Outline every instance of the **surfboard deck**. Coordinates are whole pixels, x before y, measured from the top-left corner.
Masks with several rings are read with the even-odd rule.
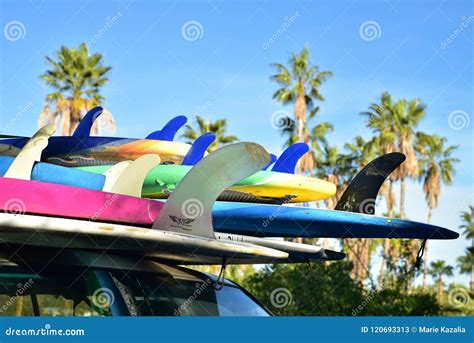
[[[270,205],[233,203],[220,202],[215,204],[213,211],[214,227],[216,231],[263,237],[293,237],[316,238],[380,238],[439,239],[455,239],[459,237],[458,233],[448,229],[433,225],[411,221],[364,214],[321,209],[285,206],[278,207]]]
[[[223,201],[231,201],[265,203],[294,203],[316,201],[326,199],[334,195],[336,191],[336,186],[330,182],[310,177],[270,171],[260,171],[246,178],[226,190],[219,196],[218,200]],[[142,196],[147,198],[164,199],[177,187],[182,179],[189,171],[193,167],[180,165],[159,165],[151,170],[145,179],[142,191]],[[77,169],[98,174],[102,174],[113,166],[94,166],[92,167],[82,167]]]
[[[181,142],[161,141],[157,140],[91,136],[86,138],[71,136],[57,136],[50,138],[48,146],[44,149],[41,160],[50,163],[71,167],[98,165],[108,165],[117,163],[126,160],[134,160],[146,154],[158,154],[164,163],[181,163],[191,146]],[[21,138],[14,138],[0,139],[0,155],[15,157],[27,142],[29,138],[23,137]]]

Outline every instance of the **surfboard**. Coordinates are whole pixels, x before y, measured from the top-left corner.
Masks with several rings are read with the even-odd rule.
[[[212,210],[212,219],[215,231],[244,235],[263,237],[302,237],[313,238],[318,237],[341,238],[383,238],[456,239],[458,234],[450,230],[432,225],[404,220],[347,212],[274,205],[216,202]],[[22,213],[98,221],[117,224],[126,224],[141,227],[151,227],[156,220],[165,202],[86,189],[42,182],[0,178],[0,208],[8,212],[8,205],[13,202],[21,205]],[[187,211],[191,213],[203,211],[199,202],[188,201]],[[186,227],[186,218],[181,215],[173,219],[177,226]]]
[[[158,154],[163,162],[168,163],[181,163],[184,157],[190,149],[190,145],[185,143],[166,140],[122,138],[116,137],[109,137],[89,136],[90,128],[93,122],[102,112],[102,108],[98,107],[88,112],[81,122],[85,125],[80,124],[72,136],[63,136],[51,137],[47,148],[43,150],[41,161],[71,167],[109,164],[114,164],[126,160],[134,160],[146,154]],[[15,138],[0,138],[0,155],[15,157],[26,144],[30,138],[27,137],[19,137]],[[169,139],[174,136],[176,125],[171,125],[172,127],[164,132],[162,137]],[[154,133],[151,137],[158,137],[160,134]],[[182,119],[178,124],[182,124]]]
[[[15,245],[25,245],[58,248],[116,252],[141,255],[156,259],[187,265],[202,264],[222,264],[222,256],[226,256],[226,264],[300,263],[305,262],[343,259],[346,254],[311,245],[265,239],[265,243],[283,249],[296,245],[307,246],[290,253],[276,249],[250,243],[237,239],[232,240],[225,237],[220,237],[216,240],[188,235],[132,226],[62,218],[19,214],[0,213],[0,237],[4,243]]]
[[[199,163],[184,177],[180,186],[165,203],[119,194],[15,178],[16,174],[26,172],[15,167],[20,164],[32,169],[34,158],[43,147],[38,146],[33,154],[26,154],[26,147],[7,171],[9,178],[0,178],[0,187],[4,187],[5,192],[1,194],[0,237],[4,242],[15,244],[27,244],[52,247],[63,247],[66,239],[70,247],[82,249],[138,251],[143,254],[150,254],[161,259],[175,259],[180,258],[180,262],[193,263],[228,263],[227,259],[234,259],[233,263],[252,263],[277,260],[299,262],[327,259],[342,259],[344,254],[311,246],[299,245],[289,242],[280,242],[238,235],[215,236],[211,214],[212,206],[222,189],[268,164],[270,157],[261,146],[250,143],[238,143],[221,149]],[[131,169],[150,166],[158,161],[147,162],[152,156],[145,156],[134,162]],[[150,228],[139,227],[147,213],[155,215]],[[30,239],[38,232],[44,239]],[[132,225],[111,224],[117,222],[127,222]],[[35,146],[33,138],[28,144]],[[155,249],[149,248],[151,240]],[[120,176],[115,182],[120,184]],[[116,241],[126,241],[120,245]],[[221,168],[217,172],[216,164]],[[127,179],[127,167],[124,172]],[[208,177],[214,180],[211,184]]]
[[[336,191],[336,186],[330,182],[310,177],[285,173],[269,171],[258,171],[258,172],[238,182],[224,191],[217,200],[224,201],[229,201],[263,203],[294,203],[316,201],[325,199],[334,195]],[[181,165],[159,165],[151,170],[145,179],[142,191],[142,196],[147,198],[164,199],[168,197],[192,167]],[[98,174],[102,174],[113,166],[96,166],[94,167],[82,167],[77,169]]]

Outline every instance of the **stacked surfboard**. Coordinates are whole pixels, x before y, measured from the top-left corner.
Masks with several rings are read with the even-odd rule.
[[[103,109],[96,108],[87,113],[72,137],[52,137],[56,128],[49,124],[30,138],[9,136],[0,141],[0,239],[9,244],[23,244],[56,248],[118,251],[125,253],[146,255],[151,258],[181,264],[214,264],[293,263],[323,260],[337,260],[345,257],[345,253],[324,249],[318,245],[295,243],[269,237],[292,238],[296,237],[450,239],[458,238],[458,233],[437,226],[403,220],[375,216],[371,212],[379,189],[389,174],[406,159],[402,154],[394,153],[382,156],[369,163],[351,182],[334,211],[285,205],[291,203],[323,200],[336,195],[336,186],[326,181],[293,174],[298,160],[309,149],[304,143],[288,148],[277,160],[258,144],[245,142],[228,145],[207,155],[206,150],[215,137],[206,133],[191,145],[173,141],[176,133],[186,122],[186,117],[175,117],[161,129],[142,139],[89,136],[90,128]]]

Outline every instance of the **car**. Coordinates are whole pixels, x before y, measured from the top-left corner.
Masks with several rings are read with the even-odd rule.
[[[135,255],[121,255],[116,253],[87,251],[71,249],[55,249],[24,246],[10,246],[2,245],[0,249],[0,316],[270,316],[271,312],[243,288],[229,280],[219,280],[216,276],[180,266],[154,261],[147,257]]]

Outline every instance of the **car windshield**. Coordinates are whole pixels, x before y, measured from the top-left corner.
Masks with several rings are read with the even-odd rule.
[[[215,290],[213,282],[201,273],[202,278],[187,277],[165,274],[119,270],[108,271],[91,269],[81,270],[72,269],[45,273],[40,275],[33,273],[24,273],[16,269],[0,273],[0,315],[11,316],[103,316],[129,315],[150,316],[266,316],[270,314],[241,289],[232,285],[226,285],[220,290]]]

